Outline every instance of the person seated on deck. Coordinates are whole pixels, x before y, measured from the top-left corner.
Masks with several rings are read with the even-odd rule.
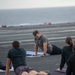
[[[38,72],[33,69],[32,68],[27,66],[26,61],[26,51],[22,48],[20,48],[20,43],[17,41],[13,41],[12,46],[13,48],[9,50],[7,56],[6,69],[5,75],[8,75],[10,66],[12,62],[12,64],[14,69],[15,74],[18,75],[50,75],[50,73],[42,71]]]
[[[74,51],[73,53],[73,46],[74,44],[71,37],[67,37],[65,40],[66,46],[64,46],[62,51],[61,58],[60,68],[58,68],[59,71],[62,70],[63,66],[64,68],[65,62],[67,65],[67,61],[70,56],[73,55]]]
[[[38,51],[38,46],[43,52],[44,53],[40,56],[45,56],[46,54],[47,53],[51,55],[56,55],[61,54],[62,50],[62,49],[56,46],[49,43],[48,38],[44,35],[41,34],[38,30],[34,30],[33,33],[35,42],[34,46],[34,50],[35,52],[34,56],[36,56]]]
[[[67,66],[66,75],[75,75],[75,46],[74,44],[73,51],[74,49],[74,54],[70,56],[67,62]]]

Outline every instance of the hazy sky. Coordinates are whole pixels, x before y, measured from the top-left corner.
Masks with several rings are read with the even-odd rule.
[[[75,6],[75,0],[0,0],[0,9],[10,9],[14,8],[12,9],[17,8],[34,8],[47,7],[54,7],[67,6]]]

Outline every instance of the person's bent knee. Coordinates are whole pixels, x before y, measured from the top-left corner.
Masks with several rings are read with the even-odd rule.
[[[36,75],[38,72],[34,70],[33,70],[29,72],[29,75],[31,74]]]
[[[49,72],[40,71],[38,74],[39,75],[51,75],[51,73]]]
[[[37,74],[40,75],[49,75],[45,72],[41,71]]]
[[[24,72],[20,75],[28,75],[28,73],[26,72]]]

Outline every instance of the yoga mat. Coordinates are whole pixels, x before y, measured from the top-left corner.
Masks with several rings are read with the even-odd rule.
[[[43,54],[43,52],[39,52],[38,51],[37,56],[34,56],[32,55],[36,53],[33,51],[26,51],[26,56],[29,57],[42,57],[39,55]],[[49,56],[49,54],[46,54],[46,56]]]
[[[64,68],[61,70],[55,69],[55,72],[66,73],[66,68]]]

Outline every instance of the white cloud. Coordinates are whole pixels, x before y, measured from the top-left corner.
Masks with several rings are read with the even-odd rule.
[[[63,6],[75,6],[75,0],[0,0],[0,9],[11,8],[9,9],[14,8],[30,8],[43,7],[50,7]]]

